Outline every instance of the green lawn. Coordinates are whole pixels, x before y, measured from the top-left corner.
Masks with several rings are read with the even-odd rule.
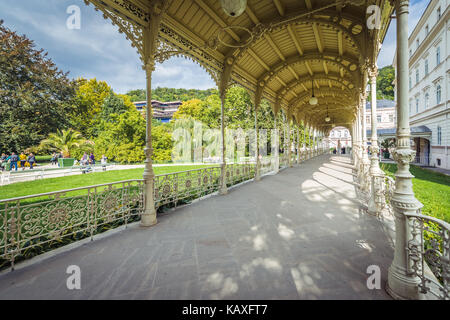
[[[74,188],[101,184],[133,179],[142,179],[144,168],[140,168],[138,169],[115,170],[109,171],[84,174],[62,177],[50,178],[32,181],[15,183],[3,186],[0,186],[0,200],[5,199],[37,194]],[[187,165],[183,166],[166,166],[154,167],[154,171],[156,175],[174,172],[183,171],[218,165],[206,165],[202,166],[198,165],[194,166]]]
[[[415,177],[413,180],[413,189],[416,197],[424,206],[421,212],[426,215],[432,216],[450,223],[450,177],[440,173],[434,172],[412,165],[410,171]],[[390,164],[382,163],[380,166],[388,175],[394,177],[393,175],[397,169],[397,164]]]

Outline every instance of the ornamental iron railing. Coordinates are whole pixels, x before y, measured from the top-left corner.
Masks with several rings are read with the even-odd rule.
[[[16,261],[22,260],[84,238],[92,238],[96,234],[121,225],[126,225],[132,221],[138,220],[143,208],[143,180],[129,180],[118,182],[78,188],[9,199],[0,200],[0,268],[9,266],[13,269]]]
[[[409,273],[418,277],[420,280],[419,288],[421,293],[425,294],[430,293],[438,299],[446,300],[450,300],[450,224],[435,218],[423,215],[419,211],[415,214],[405,214],[408,224],[410,239],[407,244],[407,253]]]
[[[92,241],[94,235],[119,226],[138,221],[144,209],[144,180],[139,179],[116,182],[15,198],[0,200],[0,269],[8,267],[14,268],[16,262],[29,258],[82,239],[90,237]],[[154,176],[154,195],[155,207],[160,211],[166,206],[172,207],[215,192],[219,189],[221,182],[221,166],[215,166],[204,168]],[[243,163],[241,164],[226,164],[225,181],[228,187],[255,178],[255,163]],[[262,164],[262,170],[263,174],[273,169],[270,159],[265,159]]]
[[[159,208],[164,205],[170,205],[175,206],[186,201],[200,197],[217,191],[220,184],[221,168],[219,167],[207,167],[209,168],[196,169],[166,174],[155,176],[154,181],[154,195],[155,207]]]
[[[436,218],[424,215],[418,209],[417,213],[404,213],[407,223],[407,232],[408,238],[406,250],[408,262],[408,274],[416,276],[420,279],[419,289],[422,294],[430,294],[438,299],[446,300],[450,300],[450,224]],[[395,181],[390,177],[386,177],[385,182],[384,195],[386,202],[386,209],[393,215],[391,203],[395,190]]]

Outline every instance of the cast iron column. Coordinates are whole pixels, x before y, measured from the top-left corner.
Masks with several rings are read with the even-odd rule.
[[[379,166],[379,160],[378,156],[379,152],[377,133],[377,116],[376,81],[378,72],[375,65],[370,71],[371,95],[371,148],[370,146],[371,156],[370,160],[371,162],[370,170],[371,182],[371,195],[368,206],[368,213],[375,215],[379,214],[383,207],[384,198],[382,195],[384,179],[384,175]]]
[[[409,163],[414,159],[415,153],[410,146],[409,108],[408,103],[408,84],[409,72],[408,49],[408,18],[409,0],[396,0],[397,35],[397,144],[393,156],[398,165],[398,169],[395,175],[396,179],[396,188],[392,200],[392,205],[394,210],[396,235],[395,244],[394,258],[388,272],[388,279],[387,290],[394,298],[407,299],[420,299],[418,287],[420,280],[410,270],[406,249],[410,238],[410,228],[405,217],[405,213],[416,213],[423,205],[415,198],[412,186],[412,180],[413,176],[409,171]]]

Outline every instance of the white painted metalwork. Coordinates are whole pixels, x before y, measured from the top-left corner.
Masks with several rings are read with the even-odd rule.
[[[421,294],[432,294],[427,298],[434,298],[444,300],[450,300],[450,224],[433,217],[423,215],[420,209],[415,213],[405,213],[409,237],[406,248],[407,268],[408,275],[419,277],[420,281],[418,288]],[[395,192],[395,182],[391,177],[386,177],[385,182],[384,195],[388,212],[394,213],[391,203]]]
[[[13,270],[15,261],[39,254],[70,242],[89,237],[93,239],[93,235],[118,225],[125,225],[132,219],[141,215],[143,206],[143,180],[128,180],[118,182],[71,189],[8,199],[0,200],[0,267],[10,264]]]

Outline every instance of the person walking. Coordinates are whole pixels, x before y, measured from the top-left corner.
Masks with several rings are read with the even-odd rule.
[[[103,171],[106,171],[107,157],[103,154],[101,159],[101,163]]]
[[[18,169],[18,167],[17,162],[19,161],[19,157],[14,153],[16,152],[12,152],[11,156],[9,157],[10,163],[10,171],[12,171],[15,166],[15,171],[19,170]]]
[[[20,166],[22,169],[22,171],[25,170],[25,166],[27,158],[27,156],[23,153],[25,152],[21,152],[21,154],[19,156],[20,162]]]
[[[4,153],[3,152],[0,158],[0,167],[1,171],[4,171],[6,167],[7,159],[7,155]]]
[[[56,152],[53,152],[51,159],[51,165],[57,165],[57,157]]]
[[[95,165],[95,157],[93,153],[91,151],[89,158],[90,162],[89,160],[90,164]]]
[[[84,153],[80,161],[80,162],[82,166],[86,166],[88,163],[88,156],[86,152],[84,152]]]
[[[29,153],[31,154],[27,157],[29,158],[27,159],[30,166],[30,170],[34,169],[33,168],[33,166],[36,161],[35,157],[33,153]]]
[[[57,159],[56,159],[58,167],[60,167],[59,159],[62,158],[63,158],[63,156],[62,152],[59,152],[57,156]]]

